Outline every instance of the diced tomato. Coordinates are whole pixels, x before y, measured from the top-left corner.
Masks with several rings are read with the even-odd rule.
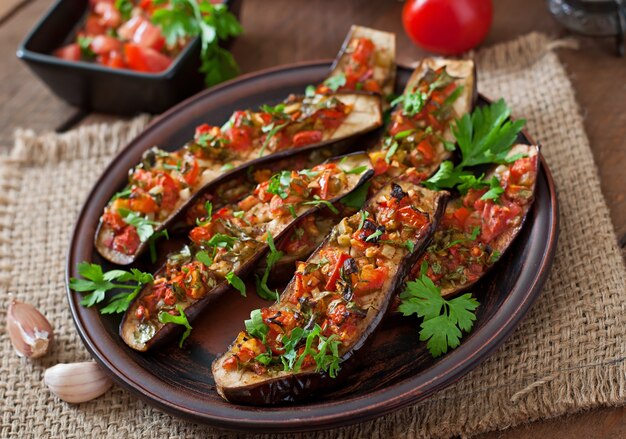
[[[90,45],[91,50],[98,55],[107,54],[112,51],[119,51],[121,48],[121,42],[117,39],[113,37],[106,35],[96,35],[93,39]]]
[[[363,90],[371,92],[378,93],[382,92],[380,86],[377,81],[373,79],[368,79],[370,80],[366,80],[363,84]]]
[[[298,133],[293,136],[292,140],[293,146],[299,147],[317,143],[321,141],[323,137],[322,131],[316,130],[309,131],[303,131]]]
[[[359,38],[357,41],[356,46],[352,55],[352,59],[357,62],[364,64],[368,63],[371,56],[374,51],[374,44],[370,39],[366,38]]]
[[[222,364],[223,368],[228,371],[233,371],[237,370],[238,366],[238,362],[237,357],[233,356],[225,360]]]
[[[194,227],[189,233],[189,238],[195,243],[199,245],[204,242],[209,240],[213,236],[212,229],[208,223],[207,225],[203,226]]]
[[[512,183],[518,183],[521,177],[527,173],[533,171],[535,166],[533,162],[533,158],[527,157],[517,159],[510,169],[510,179]]]
[[[106,27],[110,28],[114,28],[120,25],[121,21],[121,14],[113,4],[107,1],[101,1],[96,3],[94,7],[94,12],[100,16],[100,24]]]
[[[333,310],[328,314],[328,316],[334,324],[339,325],[341,325],[348,315],[346,307],[343,303],[338,304],[340,305],[335,306]]]
[[[168,56],[164,55],[153,49],[144,47],[134,44],[128,43],[124,45],[124,52],[128,66],[134,70],[144,72],[159,72],[167,69],[170,65],[172,61]]]
[[[398,116],[400,117],[394,117],[392,124],[389,130],[390,135],[394,136],[399,133],[405,131],[409,130],[414,128],[412,124],[408,121],[403,118],[404,117]]]
[[[322,122],[325,129],[330,129],[337,128],[342,122],[346,116],[344,112],[336,109],[328,108],[330,109],[323,109],[318,111],[317,115]]]
[[[97,16],[92,14],[87,17],[83,31],[87,36],[92,36],[101,35],[105,33],[106,29],[100,22],[100,18]]]
[[[79,45],[74,43],[75,44],[70,44],[62,47],[54,51],[54,55],[65,60],[72,61],[80,61],[81,57],[81,50]]]
[[[423,227],[428,221],[425,215],[417,211],[410,206],[406,206],[401,208],[397,212],[397,216],[400,221],[413,227],[419,229]]]
[[[258,204],[259,204],[259,200],[256,196],[252,195],[250,195],[238,202],[238,205],[239,209],[245,212],[249,211],[252,207]]]
[[[142,17],[135,17],[132,19],[139,18],[141,20],[135,29],[132,38],[133,42],[143,47],[155,49],[157,51],[164,47],[165,41],[159,29],[149,21]]]
[[[102,64],[109,66],[107,67],[116,68],[125,68],[126,66],[122,55],[121,52],[113,51],[108,55],[107,59],[102,62]]]
[[[369,291],[373,291],[382,288],[388,276],[388,268],[384,266],[374,268],[371,266],[366,266],[359,272],[359,279],[354,290],[354,295],[359,295]]]
[[[132,211],[139,212],[146,214],[154,213],[158,211],[159,207],[152,197],[148,193],[142,192],[134,191],[129,201],[129,206]]]
[[[471,213],[470,210],[465,207],[460,207],[453,212],[452,215],[455,221],[454,222],[458,229],[463,230],[465,222]]]
[[[321,199],[328,199],[329,191],[329,187],[330,179],[332,174],[328,171],[324,171],[322,175],[320,177],[318,181],[320,186],[319,189],[319,195]]]
[[[245,151],[250,149],[252,143],[251,132],[250,127],[246,126],[239,127],[233,126],[225,133],[230,142],[228,144],[228,148],[237,151]]]
[[[135,318],[138,320],[142,321],[147,316],[147,312],[146,308],[142,305],[139,305],[136,310],[135,313]]]
[[[134,254],[138,247],[141,242],[136,230],[133,226],[129,225],[123,229],[122,233],[116,236],[113,241],[113,249],[121,253],[128,254]]]
[[[118,231],[122,229],[127,226],[127,224],[116,210],[112,209],[107,209],[104,214],[101,221],[115,231]]]
[[[332,270],[330,274],[327,282],[324,288],[328,291],[334,291],[336,285],[336,281],[339,279],[343,265],[346,260],[350,259],[350,255],[346,253],[341,253],[337,258]]]
[[[425,163],[431,163],[435,157],[435,153],[434,149],[428,140],[423,140],[418,144],[417,149],[421,154],[423,158]]]
[[[521,208],[515,204],[502,205],[496,204],[492,202],[488,202],[484,208],[482,216],[483,224],[481,236],[482,240],[487,243],[491,241],[501,234],[507,227],[509,221],[520,213]]]
[[[184,178],[187,184],[191,186],[195,183],[199,175],[199,166],[197,160],[196,160],[192,158],[192,163],[188,171],[184,174]]]

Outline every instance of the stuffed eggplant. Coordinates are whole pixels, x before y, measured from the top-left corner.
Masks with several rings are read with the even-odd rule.
[[[380,94],[387,96],[392,94],[394,89],[396,72],[395,56],[396,50],[395,34],[360,26],[353,25],[345,39],[340,51],[331,67],[331,72],[328,78],[316,88],[316,93],[329,93],[335,91],[348,91],[363,90]]]
[[[524,156],[511,163],[503,165],[496,165],[495,169],[486,176],[485,181],[495,181],[492,185],[483,189],[471,189],[464,195],[449,202],[446,211],[429,247],[414,267],[413,273],[417,275],[424,260],[428,265],[427,275],[441,290],[442,296],[453,296],[478,281],[509,247],[521,229],[527,214],[533,202],[538,168],[538,147],[520,144],[513,147],[509,155],[520,154]]]
[[[452,122],[472,110],[477,98],[475,64],[470,60],[454,60],[434,58],[427,58],[422,60],[411,76],[402,95],[392,102],[396,107],[391,116],[391,121],[386,134],[378,144],[369,151],[376,173],[371,189],[373,193],[385,184],[401,175],[407,174],[416,183],[424,180],[434,173],[442,162],[450,157],[455,141],[451,129]]]
[[[334,384],[334,379],[365,343],[383,318],[394,295],[409,269],[428,243],[444,210],[447,197],[447,192],[434,192],[409,182],[388,185],[366,203],[363,209],[354,215],[343,219],[308,260],[299,264],[294,276],[275,305],[252,312],[250,320],[246,321],[246,331],[242,331],[226,353],[215,360],[212,369],[218,393],[230,402],[248,404],[273,404],[297,401],[311,396]]]
[[[375,165],[376,175],[369,193],[374,193],[390,180],[399,178],[417,183],[429,177],[451,153],[443,145],[443,141],[450,142],[454,140],[450,127],[453,120],[460,117],[471,110],[476,99],[476,81],[473,61],[463,61],[428,58],[422,61],[413,73],[405,89],[403,96],[426,96],[421,104],[415,104],[413,98],[398,99],[399,105],[392,115],[392,121],[387,134],[379,144],[370,151],[371,160]],[[313,218],[304,220],[302,226],[296,226],[280,245],[284,253],[283,258],[273,267],[272,278],[284,278],[283,274],[293,267],[296,261],[307,257],[322,241],[323,237],[340,218],[330,212],[325,212]],[[404,105],[411,106],[411,111],[406,115]],[[421,110],[410,116],[416,109],[414,105],[421,106]],[[351,213],[340,208],[343,217]],[[302,233],[306,230],[312,230],[319,233]]]
[[[273,239],[278,239],[299,219],[334,202],[353,191],[373,174],[367,154],[361,153],[350,155],[303,171],[282,171],[258,185],[252,193],[237,203],[227,205],[213,212],[209,206],[207,215],[189,234],[191,244],[180,251],[169,255],[166,264],[154,276],[154,280],[141,290],[124,315],[120,329],[121,338],[133,349],[144,351],[159,342],[165,341],[176,327],[173,323],[163,323],[168,320],[161,315],[168,314],[177,318],[183,312],[190,322],[215,299],[235,285],[245,296],[245,290],[240,277],[245,275],[273,244]]]
[[[250,165],[286,156],[305,149],[316,149],[377,128],[382,124],[380,97],[369,94],[352,94],[317,95],[301,98],[292,97],[284,103],[273,107],[264,106],[258,111],[236,111],[222,128],[205,125],[197,127],[194,139],[181,149],[174,152],[166,152],[155,147],[145,153],[142,162],[130,171],[127,187],[112,198],[105,208],[95,238],[95,247],[103,257],[116,264],[130,264],[145,249],[151,236],[173,222],[181,211],[212,185],[224,180],[237,171]]]

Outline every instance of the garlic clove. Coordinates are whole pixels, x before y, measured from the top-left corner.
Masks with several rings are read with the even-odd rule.
[[[14,300],[12,300],[7,311],[7,333],[8,333],[14,348],[18,355],[33,358],[39,358],[46,354],[51,346],[53,339],[53,330],[51,325],[44,315],[42,314],[32,305]]]
[[[89,401],[102,395],[112,386],[112,382],[99,365],[92,361],[87,362],[69,363],[60,363],[46,370],[44,374],[44,382],[53,393],[62,400],[69,403],[79,403]]]

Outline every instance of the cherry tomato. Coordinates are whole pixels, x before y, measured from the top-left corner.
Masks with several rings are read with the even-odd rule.
[[[405,30],[414,43],[426,50],[447,55],[460,54],[473,48],[483,41],[489,30],[493,16],[492,0],[408,0],[403,8],[402,19]]]

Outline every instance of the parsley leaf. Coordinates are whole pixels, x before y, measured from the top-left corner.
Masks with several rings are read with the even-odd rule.
[[[468,332],[472,329],[476,317],[474,312],[479,305],[478,301],[468,293],[450,300],[441,297],[440,290],[425,273],[427,267],[423,264],[420,277],[414,281],[407,283],[407,288],[400,294],[401,304],[398,309],[406,316],[413,314],[423,318],[421,325],[420,336],[420,341],[427,341],[427,347],[433,357],[437,357],[447,352],[449,348],[456,348],[460,343],[461,331]]]
[[[147,219],[135,212],[124,208],[119,208],[118,212],[124,221],[135,228],[141,242],[147,241],[154,233],[154,228],[153,226],[159,224],[155,222]]]
[[[376,238],[379,238],[383,233],[381,229],[377,229],[374,233],[370,234],[366,239],[367,242],[373,241],[376,242]]]
[[[157,239],[164,236],[169,241],[169,235],[167,229],[164,229],[151,235],[148,239],[149,250],[151,263],[155,264],[157,260],[156,241]]]
[[[225,277],[229,284],[239,291],[243,297],[246,297],[246,288],[245,284],[242,279],[238,277],[235,273],[231,271]]]
[[[209,246],[216,247],[228,249],[232,249],[233,245],[237,240],[237,238],[227,235],[220,233],[216,233],[205,243]]]
[[[483,184],[482,177],[476,178],[464,168],[491,163],[510,163],[521,157],[518,153],[512,156],[508,155],[512,146],[525,123],[523,119],[514,121],[508,120],[511,112],[504,100],[501,99],[495,103],[485,107],[478,107],[471,114],[467,114],[453,123],[452,131],[461,152],[461,161],[456,167],[449,161],[444,161],[435,175],[423,183],[430,189],[444,189],[459,186],[459,190],[466,191],[470,188]],[[496,190],[489,196],[496,196]]]
[[[479,199],[484,200],[493,200],[494,202],[498,202],[500,196],[504,191],[500,184],[499,180],[495,176],[488,182],[490,189]]]
[[[331,212],[335,214],[339,214],[339,211],[330,201],[326,200],[319,199],[319,197],[315,196],[316,199],[302,203],[304,205],[323,205],[327,207]]]
[[[177,303],[176,308],[180,315],[176,316],[164,311],[159,312],[158,317],[159,322],[166,324],[171,323],[184,326],[186,328],[181,337],[179,344],[179,348],[182,348],[183,343],[187,339],[191,332],[192,328],[188,321],[183,309],[181,305]]]
[[[281,172],[272,176],[269,181],[267,192],[273,194],[278,195],[281,199],[285,199],[289,196],[291,180],[291,171],[281,171]]]
[[[342,198],[340,201],[345,206],[357,209],[360,209],[364,204],[367,198],[368,193],[371,183],[367,182],[354,190]]]
[[[269,252],[266,258],[266,267],[262,278],[256,277],[256,289],[258,296],[266,300],[278,300],[279,294],[277,290],[272,291],[267,285],[267,281],[272,268],[280,259],[283,255],[283,252],[277,250],[272,236],[270,232],[268,232],[267,241]]]
[[[368,166],[364,165],[357,167],[347,171],[344,170],[344,173],[347,174],[354,174],[359,175],[361,174],[368,169]]]
[[[344,73],[340,72],[339,74],[332,76],[328,78],[324,81],[324,85],[325,85],[330,88],[335,93],[338,89],[346,84],[346,77]]]
[[[218,46],[218,41],[239,35],[242,31],[241,26],[234,15],[228,11],[227,5],[221,4],[213,4],[206,0],[178,0],[170,2],[169,7],[156,9],[152,14],[151,21],[161,29],[168,45],[175,45],[180,39],[199,36],[201,41],[201,72],[205,73],[205,84],[210,86],[231,78],[238,74],[238,67],[230,52]]]
[[[277,126],[273,121],[271,124],[262,127],[262,131],[267,134],[265,139],[259,152],[259,157],[263,157],[265,149],[269,143],[272,138],[276,135],[276,133],[289,124],[289,122],[286,122]]]
[[[200,251],[195,254],[195,259],[203,264],[208,267],[212,265],[213,264],[213,260],[211,256],[209,256],[208,252],[204,251]]]
[[[266,341],[266,336],[269,331],[269,327],[264,323],[260,309],[256,309],[250,312],[250,319],[245,320],[245,326],[246,330],[250,336],[261,339],[264,344]]]
[[[75,278],[71,278],[69,285],[72,290],[83,293],[90,292],[90,294],[85,295],[81,301],[81,305],[89,307],[102,302],[105,298],[105,293],[110,290],[117,289],[128,289],[132,292],[123,292],[114,296],[109,302],[100,312],[104,314],[123,312],[145,284],[150,283],[153,279],[152,274],[141,272],[140,270],[133,268],[129,271],[121,270],[112,270],[107,272],[103,272],[102,267],[97,264],[93,264],[86,262],[78,263],[78,273],[83,279]],[[135,284],[119,283],[113,283],[113,281],[124,282],[131,282]]]
[[[423,108],[427,101],[429,96],[430,95],[419,91],[415,91],[413,92],[409,92],[402,95],[393,100],[390,104],[393,107],[399,104],[402,106],[402,113],[407,116],[412,117],[419,113]]]

